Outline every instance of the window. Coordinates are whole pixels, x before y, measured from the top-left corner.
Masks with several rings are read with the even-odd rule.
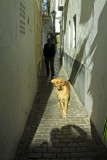
[[[76,48],[76,14],[73,18],[73,48]]]

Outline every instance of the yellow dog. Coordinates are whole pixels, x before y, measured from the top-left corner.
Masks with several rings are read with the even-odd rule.
[[[57,105],[58,106],[60,106],[61,104],[62,108],[62,117],[66,117],[67,107],[67,106],[71,104],[69,103],[70,95],[70,86],[68,82],[61,78],[56,78],[58,79],[52,79],[51,82],[55,85],[56,89],[57,96],[59,101]]]

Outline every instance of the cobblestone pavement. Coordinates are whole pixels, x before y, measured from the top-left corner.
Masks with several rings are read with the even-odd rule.
[[[72,86],[71,87],[71,92],[70,105],[67,111],[67,117],[62,119],[61,114],[61,106],[59,109],[57,106],[57,99],[55,89],[50,81],[50,77],[47,78],[45,75],[46,74],[45,69],[44,62],[43,67],[40,78],[40,82],[38,92],[33,105],[31,113],[30,113],[26,127],[17,151],[15,160],[71,160],[107,160],[107,151],[100,139],[98,135],[85,110],[78,98]],[[57,53],[55,60],[55,69],[56,77],[61,77],[67,80],[66,74],[60,62],[60,57]]]

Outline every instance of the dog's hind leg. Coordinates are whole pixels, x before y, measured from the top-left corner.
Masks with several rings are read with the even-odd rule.
[[[60,101],[60,105],[61,105],[63,111],[64,105],[63,107],[63,102]]]
[[[70,99],[70,96],[68,99],[68,106],[70,106],[70,101],[69,103]]]

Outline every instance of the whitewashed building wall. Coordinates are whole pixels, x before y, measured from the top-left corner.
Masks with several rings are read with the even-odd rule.
[[[67,0],[69,1],[65,1],[64,9],[63,11],[62,18],[64,42],[63,49],[64,47],[63,55],[64,53],[63,60],[63,64],[68,74],[69,79],[71,83],[74,87],[79,97],[86,108],[87,111],[97,130],[101,138],[103,137],[103,133],[105,117],[107,113],[107,108],[106,104],[107,96],[107,84],[106,86],[107,78],[107,69],[106,65],[107,55],[107,43],[106,45],[107,39],[107,33],[106,35],[107,26],[106,18],[107,12],[107,1],[105,0],[102,1],[98,0]]]

